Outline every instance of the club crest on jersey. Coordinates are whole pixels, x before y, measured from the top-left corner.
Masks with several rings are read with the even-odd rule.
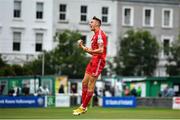
[[[102,37],[99,35],[98,36],[98,43],[103,43]]]

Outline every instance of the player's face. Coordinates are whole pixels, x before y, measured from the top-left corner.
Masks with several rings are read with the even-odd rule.
[[[95,31],[95,29],[97,26],[98,25],[96,20],[91,20],[89,24],[91,31]]]

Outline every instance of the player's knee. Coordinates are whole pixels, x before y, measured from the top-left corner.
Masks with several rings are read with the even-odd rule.
[[[88,85],[88,81],[84,79],[82,81],[82,85]]]
[[[88,87],[89,92],[90,91],[94,91],[95,85],[93,82],[89,82]]]
[[[89,92],[93,92],[94,90],[94,86],[89,86],[88,89]]]
[[[95,81],[97,80],[93,79],[88,80],[91,82],[89,83],[95,84]]]

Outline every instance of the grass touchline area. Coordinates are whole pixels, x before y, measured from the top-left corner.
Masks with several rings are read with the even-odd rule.
[[[71,108],[0,108],[0,119],[25,119],[109,119],[154,119],[152,120],[157,119],[180,119],[180,110],[176,110],[161,108],[111,108],[93,107],[88,109],[88,112],[79,116],[73,116],[72,114],[72,110],[76,108],[73,107],[69,107]]]

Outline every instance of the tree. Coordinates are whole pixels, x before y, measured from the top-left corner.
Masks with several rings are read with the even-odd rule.
[[[41,75],[42,73],[42,55],[39,55],[38,58],[32,61],[28,62],[23,65],[23,67],[26,71],[30,71],[27,73],[30,75]]]
[[[2,57],[1,59],[1,54],[0,57],[0,68],[1,68],[7,65],[5,61],[3,61]]]
[[[29,75],[28,70],[29,72],[29,69],[25,69],[20,65],[15,65],[17,64],[11,65],[8,64],[4,61],[3,60],[0,55],[0,76],[16,76]]]
[[[170,63],[166,65],[166,69],[167,67],[166,72],[170,75],[179,75],[180,73],[180,34],[178,40],[176,40],[173,44],[172,42],[172,46],[170,48],[170,56],[168,58],[168,63]]]
[[[4,61],[3,60],[1,57],[1,54],[0,57],[0,76],[11,76],[15,75],[15,74],[11,66],[9,65]]]
[[[77,44],[77,39],[78,41],[81,37],[81,34],[77,32],[70,31],[66,31],[60,34],[57,34],[58,42],[59,43],[58,45],[53,52],[54,56],[53,60],[57,63],[58,66],[57,67],[58,72],[62,72],[60,73],[63,74],[67,75],[72,78],[79,78],[83,77],[88,58],[87,60],[86,53],[82,51],[83,50],[79,48]]]
[[[71,78],[82,78],[84,74],[85,68],[88,60],[85,52],[84,52],[79,48],[77,44],[77,40],[81,38],[81,34],[77,32],[67,30],[62,33],[57,33],[55,37],[58,43],[57,47],[51,51],[47,52],[44,52],[45,60],[45,75],[52,75],[56,74],[67,75]],[[37,59],[31,62],[26,63],[24,66],[32,70],[32,74],[37,74],[41,75],[42,69],[42,55],[40,55]]]
[[[21,65],[17,65],[15,64],[11,66],[11,67],[14,72],[16,76],[20,76],[24,75],[24,71],[22,66]]]
[[[8,65],[0,69],[0,76],[15,76],[16,75],[14,71],[11,66]]]
[[[26,74],[33,75],[42,75],[42,69],[43,53],[44,55],[45,62],[44,67],[45,68],[44,71],[45,69],[44,74],[47,75],[53,75],[57,73],[56,71],[58,70],[56,69],[58,65],[57,64],[59,63],[55,62],[54,58],[53,60],[54,56],[56,59],[56,57],[53,51],[48,51],[50,52],[44,51],[43,50],[42,54],[39,55],[38,58],[32,61],[25,63],[23,67],[26,72]]]
[[[123,38],[121,38],[120,42],[120,46],[118,50],[117,55],[115,58],[115,61],[116,65],[115,70],[116,74],[120,75],[131,76],[138,75],[136,76],[141,76],[145,75],[149,76],[152,75],[156,67],[158,61],[159,45],[155,38],[147,31],[141,30],[133,31],[135,30],[130,30],[126,32]]]

